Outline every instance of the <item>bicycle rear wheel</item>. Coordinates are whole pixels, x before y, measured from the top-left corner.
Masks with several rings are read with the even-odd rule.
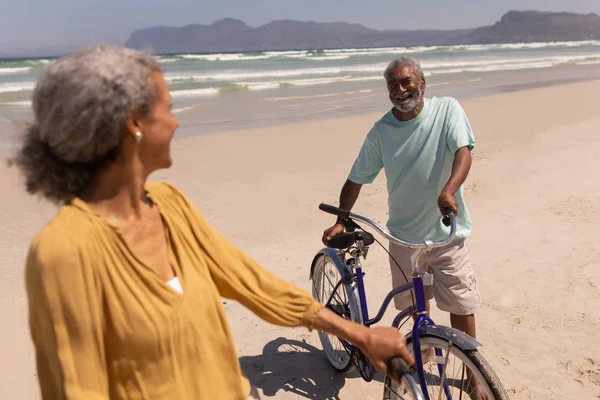
[[[355,322],[362,323],[357,290],[355,281],[343,283],[335,290],[336,286],[342,277],[335,264],[330,257],[324,254],[319,254],[314,265],[312,290],[314,298],[324,305],[331,298],[329,305],[330,309],[342,317]],[[353,366],[351,352],[347,349],[338,337],[319,331],[318,334],[326,356],[333,367],[340,371],[349,371]]]
[[[495,400],[509,400],[508,395],[500,380],[484,357],[476,350],[464,351],[455,346],[449,346],[449,342],[436,337],[426,336],[420,338],[421,352],[420,356],[424,359],[424,370],[428,394],[430,399]],[[386,386],[384,390],[384,399],[395,400],[412,400],[406,389],[386,379]],[[407,343],[410,352],[414,348]]]

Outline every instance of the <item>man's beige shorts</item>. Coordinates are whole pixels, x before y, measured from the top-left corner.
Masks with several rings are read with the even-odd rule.
[[[438,308],[443,311],[458,315],[470,315],[480,306],[481,301],[470,259],[468,247],[464,238],[454,240],[445,247],[435,248],[429,252],[421,255],[419,265],[422,272],[428,271],[434,275],[433,286],[425,286],[425,294],[427,299],[435,298]],[[392,273],[392,283],[394,287],[408,283],[400,269],[404,272],[410,283],[412,279],[411,253],[420,251],[416,249],[410,249],[396,245],[390,244],[390,254],[396,260],[400,267],[390,258],[390,265]],[[395,308],[402,310],[412,305],[411,293],[407,291],[394,297]]]

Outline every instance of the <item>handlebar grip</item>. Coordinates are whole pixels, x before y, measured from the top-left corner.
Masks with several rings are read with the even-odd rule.
[[[442,221],[445,226],[448,227],[451,225],[452,219],[454,219],[456,218],[453,212],[447,212],[445,216],[443,216]]]
[[[343,219],[348,219],[349,217],[350,212],[337,207],[322,203],[319,205],[319,209],[327,213],[335,215]]]
[[[401,380],[404,375],[411,374],[411,370],[403,359],[399,357],[394,357],[387,361],[387,365],[392,374],[394,374],[398,380]]]

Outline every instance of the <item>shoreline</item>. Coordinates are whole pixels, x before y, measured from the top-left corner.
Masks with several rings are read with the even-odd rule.
[[[382,115],[392,108],[384,88],[370,89],[372,93],[365,95],[368,100],[368,104],[359,103],[356,107],[342,110],[325,110],[303,113],[287,120],[277,116],[254,118],[238,121],[205,121],[191,122],[199,116],[193,112],[201,106],[184,107],[188,113],[175,114],[180,121],[180,126],[175,135],[174,140],[211,134],[222,134],[230,132],[250,130],[273,127],[279,127],[283,128],[293,125],[333,119],[339,119],[375,115]],[[600,77],[593,76],[587,77],[583,76],[567,77],[553,79],[545,79],[537,81],[519,82],[515,83],[509,80],[505,83],[475,92],[469,93],[469,81],[461,87],[433,83],[427,90],[426,97],[449,96],[454,97],[462,103],[508,93],[519,93],[531,90],[564,86],[587,82],[591,84],[600,81]],[[11,150],[18,139],[15,134],[14,122],[0,114],[0,162],[5,161],[11,154]],[[531,71],[526,74],[522,71],[518,71],[522,81],[526,81],[536,71]],[[26,121],[23,111],[22,118],[16,121]],[[208,104],[221,104],[216,100]],[[336,97],[335,93],[327,97]]]
[[[333,123],[355,118],[358,119],[371,118],[374,122],[380,118],[391,109],[392,105],[390,103],[387,107],[381,107],[381,111],[374,111],[352,114],[346,114],[322,117],[320,116],[309,121],[277,122],[270,124],[237,128],[233,127],[226,129],[187,135],[176,135],[174,139],[174,143],[183,141],[192,140],[204,136],[251,133],[265,129],[272,129],[296,127],[311,123],[322,122],[328,122]],[[594,85],[600,83],[600,79],[566,78],[560,81],[556,81],[540,84],[532,83],[527,86],[507,85],[503,91],[496,92],[469,97],[456,97],[462,105],[481,100],[493,98],[498,98],[504,95],[513,95],[551,88],[562,87],[570,87],[574,85],[590,84]]]

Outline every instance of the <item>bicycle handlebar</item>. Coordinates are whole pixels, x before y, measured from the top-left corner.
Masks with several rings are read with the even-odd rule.
[[[395,376],[398,381],[404,380],[412,394],[415,400],[424,400],[423,394],[414,378],[410,369],[403,359],[399,357],[393,357],[388,361],[387,366],[391,373]]]
[[[449,219],[449,224],[446,224],[445,217],[443,221],[446,226],[450,225],[450,232],[447,238],[441,241],[427,241],[416,243],[410,242],[397,238],[373,221],[365,217],[334,206],[321,203],[319,209],[327,213],[335,215],[342,219],[347,220],[351,219],[361,221],[367,224],[379,232],[384,237],[391,242],[405,247],[418,248],[432,248],[445,246],[453,240],[456,233],[456,217],[453,212],[448,215]]]
[[[345,210],[338,207],[322,203],[319,205],[319,209],[327,213],[335,215],[343,219],[348,219],[349,217],[350,212]]]

